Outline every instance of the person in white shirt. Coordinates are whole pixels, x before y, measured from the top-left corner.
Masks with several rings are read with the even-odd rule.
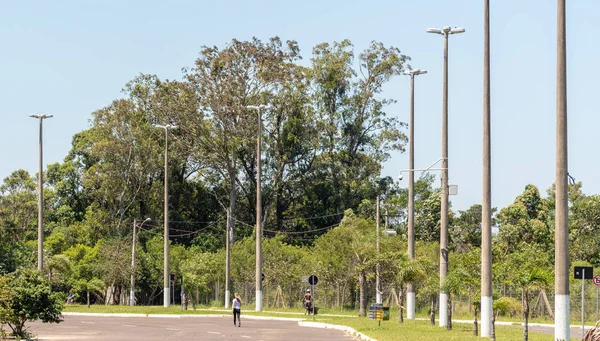
[[[241,328],[241,320],[240,316],[241,308],[241,298],[239,294],[235,292],[234,297],[232,304],[233,308],[233,317],[234,327],[236,324],[236,317],[237,319],[237,326]]]

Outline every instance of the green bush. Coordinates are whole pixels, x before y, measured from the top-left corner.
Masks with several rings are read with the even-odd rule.
[[[51,284],[47,279],[41,276],[40,272],[32,270],[23,270],[4,276],[0,276],[0,322],[9,326],[12,330],[12,334],[18,338],[25,338],[30,336],[24,325],[28,321],[40,320],[45,323],[58,323],[62,321],[60,318],[64,303],[65,298],[63,293],[55,293],[51,292]]]

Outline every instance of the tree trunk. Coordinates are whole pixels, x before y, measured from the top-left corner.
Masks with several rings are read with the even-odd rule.
[[[90,307],[90,295],[89,290],[86,290],[86,294],[87,304],[88,310]]]
[[[353,309],[354,311],[356,304],[356,291],[354,285],[350,285],[350,293],[351,305],[351,309]]]
[[[359,316],[366,316],[366,301],[365,297],[366,277],[364,271],[361,271],[359,275],[359,288],[360,292],[359,297]]]
[[[398,306],[399,304],[398,319],[399,323],[403,323],[404,322],[403,313],[403,289],[401,285],[398,294]]]
[[[528,325],[529,309],[528,294],[526,290],[522,289],[522,304],[523,308],[524,328],[524,335],[523,339],[524,341],[528,341]]]
[[[478,307],[476,304],[474,307],[474,336],[478,336],[478,323],[477,318],[479,311]]]
[[[347,281],[345,281],[344,284],[342,291],[340,305],[340,312],[344,311],[343,310],[344,303],[345,291],[347,285]]]
[[[430,323],[433,327],[435,324],[435,301],[436,297],[435,295],[431,295],[430,315]]]
[[[491,329],[491,341],[496,341],[495,327],[495,323],[498,312],[494,312],[493,310],[492,314]]]
[[[451,330],[452,328],[452,296],[449,292],[448,294],[447,307],[447,319],[448,317],[447,326],[447,330]]]

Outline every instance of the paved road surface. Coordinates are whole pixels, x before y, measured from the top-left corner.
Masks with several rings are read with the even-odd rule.
[[[246,318],[242,317],[242,324],[240,328],[233,326],[232,318],[205,316],[170,318],[148,317],[115,317],[93,316],[64,316],[64,321],[59,324],[44,324],[40,322],[35,322],[28,325],[29,330],[39,337],[39,341],[62,340],[104,340],[108,341],[165,340],[257,340],[275,340],[296,341],[315,340],[348,341],[355,339],[341,331],[318,328],[300,327],[296,321],[267,320]]]

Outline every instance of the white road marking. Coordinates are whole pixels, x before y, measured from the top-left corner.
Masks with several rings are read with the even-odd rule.
[[[176,331],[180,331],[180,329],[174,328],[166,328],[166,330]]]
[[[222,333],[218,332],[214,332],[210,331],[207,333],[211,334],[215,334],[219,335]]]
[[[125,327],[137,327],[137,325],[133,325],[132,325],[125,324],[121,326]]]
[[[95,324],[95,322],[83,321],[81,321],[81,323],[86,324]]]
[[[241,335],[242,338],[252,338],[249,336]]]

